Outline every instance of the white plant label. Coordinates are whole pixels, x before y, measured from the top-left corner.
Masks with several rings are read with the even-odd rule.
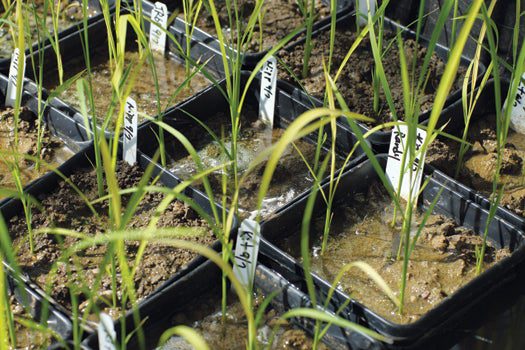
[[[376,4],[376,0],[358,0],[358,25],[362,27],[363,26],[365,26],[368,22],[368,15],[369,11],[372,18],[375,14]]]
[[[17,86],[19,71],[19,67],[22,63],[22,68],[20,74],[22,74],[22,80],[25,75],[25,52],[20,53],[20,49],[15,48],[12,55],[11,60],[9,72],[8,83],[5,105],[8,106],[14,106],[16,100]]]
[[[166,4],[159,2],[155,2],[154,7],[151,13],[151,19],[149,36],[150,40],[150,48],[154,51],[164,54],[165,50],[166,42],[166,32],[168,16],[168,12]]]
[[[136,164],[137,150],[137,136],[138,114],[137,105],[134,99],[128,97],[126,101],[124,116],[123,147],[124,160],[131,165]]]
[[[116,350],[115,344],[116,338],[116,334],[112,318],[108,315],[104,313],[100,313],[99,317],[100,321],[97,327],[98,338],[99,344],[99,350]]]
[[[516,96],[512,107],[510,119],[510,127],[515,131],[521,134],[525,134],[525,85],[521,82],[520,82]],[[522,77],[522,79],[525,79],[525,73]]]
[[[259,118],[266,124],[273,127],[275,106],[277,74],[277,62],[275,57],[271,56],[264,64],[261,70],[261,82],[260,93],[259,114]]]
[[[416,133],[415,148],[416,154],[413,163],[409,165],[410,157],[410,151],[406,144],[408,133],[408,127],[402,124],[395,126],[392,130],[392,135],[389,150],[386,170],[386,174],[396,192],[399,190],[399,195],[408,202],[410,193],[410,188],[412,188],[412,200],[414,204],[416,203],[421,183],[425,158],[425,153],[418,152],[427,135],[426,131],[418,128]],[[405,155],[405,166],[403,167],[402,161]],[[399,188],[399,182],[402,175],[401,185]]]
[[[235,250],[234,267],[233,266],[234,273],[239,282],[249,289],[252,286],[254,278],[259,248],[260,238],[260,226],[258,222],[246,218],[241,224],[238,232]]]

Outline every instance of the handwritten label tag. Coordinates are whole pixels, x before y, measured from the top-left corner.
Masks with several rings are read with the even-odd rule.
[[[137,144],[137,134],[138,114],[137,105],[134,99],[130,97],[127,97],[124,116],[123,147],[124,149],[124,160],[131,165],[136,164]]]
[[[14,106],[16,99],[18,75],[22,73],[22,79],[25,75],[25,52],[20,53],[20,49],[15,48],[12,55],[11,60],[9,72],[9,77],[5,103],[7,107],[8,106]],[[22,65],[20,73],[19,71],[20,63]]]
[[[376,4],[376,0],[358,0],[358,25],[362,27],[363,26],[365,26],[368,22],[368,11],[372,17],[375,15]]]
[[[259,118],[266,124],[273,127],[276,93],[277,71],[277,65],[276,58],[272,56],[266,61],[261,70],[261,82],[260,93],[259,114]]]
[[[425,153],[418,152],[427,135],[426,131],[418,128],[416,133],[415,148],[416,154],[414,158],[413,164],[409,164],[410,160],[410,151],[406,144],[408,133],[408,127],[405,125],[397,125],[392,130],[392,134],[388,156],[386,174],[390,181],[395,191],[399,191],[399,195],[404,199],[408,201],[411,187],[412,187],[412,201],[416,204],[421,182],[425,157]],[[402,162],[405,152],[406,152],[404,168]],[[399,184],[401,176],[403,176],[400,189]]]
[[[233,270],[236,277],[245,287],[249,288],[252,286],[255,273],[260,240],[260,226],[258,222],[246,218],[242,223],[238,231],[237,242],[236,241],[234,264]]]
[[[525,134],[525,85],[521,82],[520,82],[514,102],[511,110],[510,123],[510,127],[515,131],[522,134]],[[522,79],[525,79],[525,73],[522,77]],[[507,101],[505,101],[505,106],[506,106]],[[505,107],[503,108],[505,111]]]
[[[100,313],[99,318],[100,316],[100,321],[97,327],[98,338],[99,342],[99,350],[116,350],[115,344],[116,340],[116,334],[112,318],[108,315],[104,313]]]
[[[166,4],[159,2],[155,2],[154,7],[151,13],[151,19],[149,36],[150,40],[149,43],[152,50],[160,53],[164,55],[166,43],[166,32],[168,16],[168,12]]]

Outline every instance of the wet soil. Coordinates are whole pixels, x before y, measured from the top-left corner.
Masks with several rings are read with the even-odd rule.
[[[351,111],[373,118],[375,122],[368,125],[375,125],[394,120],[389,108],[382,88],[378,109],[374,110],[374,92],[372,75],[375,64],[370,43],[370,38],[366,36],[347,62],[336,84]],[[298,45],[293,49],[280,51],[279,55],[288,70],[280,64],[279,77],[297,86],[296,77],[308,93],[323,100],[325,91],[325,79],[323,69],[323,60],[328,61],[330,49],[330,32],[326,31],[312,41],[313,48],[309,65],[309,70],[307,78],[302,78],[302,73],[304,57],[304,45]],[[390,89],[398,118],[403,119],[404,112],[402,79],[399,64],[399,51],[394,32],[384,30],[384,50],[382,62]],[[428,81],[425,88],[420,97],[420,108],[422,113],[431,109],[438,85],[444,72],[445,63],[434,53],[428,71]],[[357,39],[357,34],[349,29],[337,29],[331,71],[333,77],[343,61],[349,49]],[[412,38],[404,41],[407,63],[410,68],[416,59],[416,78],[418,79],[427,48],[418,45]],[[460,66],[458,76],[450,92],[461,89],[465,68]],[[289,74],[289,69],[293,74]]]
[[[40,165],[37,167],[35,162],[31,160],[22,158],[26,155],[37,157],[39,153],[38,140],[37,116],[24,106],[20,112],[18,128],[18,144],[15,144],[15,124],[14,109],[10,107],[0,107],[0,114],[0,161],[0,188],[16,189],[13,174],[15,164],[19,168],[22,184],[26,184],[33,180],[38,178],[49,171],[47,167]],[[46,127],[44,126],[40,151],[41,159],[52,166],[57,167],[73,155],[73,154],[63,143],[60,139],[52,135]]]
[[[475,247],[482,245],[482,237],[476,235],[469,229],[459,226],[452,220],[444,216],[431,214],[417,242],[409,263],[404,315],[399,315],[396,307],[366,274],[357,268],[352,269],[345,274],[339,285],[346,293],[378,314],[396,323],[412,323],[475,277]],[[400,218],[392,229],[393,206],[385,193],[376,182],[370,188],[368,193],[357,195],[351,206],[335,208],[329,239],[325,252],[321,254],[321,245],[324,221],[324,217],[317,219],[312,225],[313,243],[312,270],[331,283],[345,264],[357,261],[364,261],[375,269],[398,296],[400,288],[403,260],[396,260],[402,222]],[[497,249],[489,242],[486,251],[484,262],[484,269],[511,254],[507,249]],[[300,257],[299,244],[301,234],[295,234],[283,243],[284,249],[296,257]],[[414,219],[413,232],[417,232],[417,228],[422,219],[422,214]]]
[[[157,96],[152,69],[147,60],[139,68],[130,97],[136,101],[139,114],[139,122],[145,119],[140,113],[153,117],[200,91],[211,84],[201,73],[194,75],[189,84],[173,96],[186,79],[185,65],[173,59],[155,55],[154,60],[159,91],[159,95]],[[118,98],[114,95],[111,80],[113,70],[111,69],[107,54],[101,52],[94,57],[92,63],[92,82],[94,103],[98,124],[102,125],[110,107],[114,109],[113,117],[109,123],[108,128],[113,129],[119,108]],[[75,83],[70,88],[59,96],[64,100],[80,111],[80,102]],[[65,66],[64,79],[69,79],[85,67],[83,57]],[[127,51],[125,55],[125,67],[133,66],[135,70],[138,65],[139,59],[139,52]],[[50,81],[45,85],[49,88],[57,87],[58,81]],[[83,77],[87,78],[86,72]],[[88,112],[93,114],[89,108]]]
[[[261,163],[248,173],[249,165],[258,155],[272,144],[277,143],[285,130],[278,128],[271,129],[262,123],[258,118],[257,112],[246,107],[242,117],[241,129],[237,142],[237,163],[239,179],[246,174],[246,178],[240,183],[240,189],[238,204],[241,218],[256,214],[258,193],[266,165],[266,161]],[[293,146],[288,147],[279,161],[267,194],[262,205],[261,214],[264,218],[312,187],[314,179],[298,151],[298,149],[312,168],[315,161],[316,146],[302,139],[295,142]],[[205,168],[215,167],[228,162],[231,148],[231,127],[229,114],[219,113],[205,121],[210,129],[217,135],[224,135],[221,139],[225,146],[226,152],[205,130],[197,126],[184,133],[196,149]],[[228,201],[231,202],[234,188],[234,180],[233,169],[230,167],[225,170],[217,171],[208,176],[209,180],[217,201],[221,202],[223,177],[225,174],[228,185]],[[184,158],[172,160],[172,164],[168,166],[171,171],[182,178],[187,179],[198,173],[196,165],[190,155]],[[205,189],[201,183],[196,183],[200,190]],[[326,156],[326,152],[321,152],[321,160]],[[341,166],[342,162],[337,162],[336,167]]]
[[[108,245],[94,245],[78,252],[69,259],[63,257],[63,252],[80,242],[79,238],[40,233],[34,233],[34,252],[31,254],[26,223],[23,215],[10,219],[9,228],[20,267],[41,287],[66,308],[71,310],[71,294],[78,298],[79,309],[82,313],[90,305],[89,296],[94,290],[93,301],[97,306],[116,318],[122,304],[122,293],[123,289],[119,266],[116,270],[116,279],[112,282],[112,276],[109,272],[109,267],[102,269],[104,259],[108,253]],[[41,208],[33,208],[31,223],[33,230],[58,227],[71,229],[86,237],[102,235],[110,232],[107,201],[95,204],[96,216],[89,210],[84,200],[66,182],[61,182],[58,188],[50,194],[39,196]],[[148,244],[138,265],[133,279],[136,297],[140,300],[146,297],[171,276],[185,267],[197,255],[191,252],[152,242]],[[174,200],[160,216],[157,228],[174,227],[189,228],[190,230],[183,238],[198,244],[209,245],[216,240],[213,233],[205,220],[197,216],[196,212],[181,202]],[[143,198],[127,226],[131,229],[145,228],[155,214],[156,209],[164,196],[158,193],[148,193]],[[91,201],[99,198],[97,188],[95,171],[91,169],[80,169],[69,178],[84,194]],[[144,174],[138,166],[131,166],[119,161],[117,171],[117,180],[120,189],[136,187]],[[140,242],[126,240],[124,249],[128,263],[134,267]],[[129,200],[129,195],[123,195],[122,200],[123,211]],[[112,303],[112,298],[116,298],[117,304]],[[57,267],[54,273],[52,267]]]
[[[42,21],[45,15],[45,26],[52,36],[54,31],[53,19],[51,13],[51,5],[54,5],[53,10],[56,11],[56,1],[44,0],[33,0],[23,3],[24,20],[27,20],[26,28],[29,26],[30,33],[26,33],[26,46],[28,43],[32,45],[47,38],[44,28],[41,27]],[[59,15],[57,20],[59,32],[68,28],[82,20],[82,2],[71,0],[62,0],[58,11]],[[14,39],[10,28],[7,24],[3,24],[0,29],[0,58],[9,58],[15,46]],[[97,14],[96,10],[88,8],[88,12],[89,18]],[[15,24],[15,10],[13,9],[10,20]],[[30,40],[27,39],[30,34]]]
[[[304,18],[302,15],[299,7],[295,1],[280,0],[270,0],[265,1],[260,12],[263,15],[261,27],[257,21],[254,28],[252,39],[246,46],[246,51],[253,53],[266,50],[274,46],[287,35],[304,23]],[[230,29],[230,24],[226,2],[222,0],[215,3],[221,25],[228,41],[236,42],[236,32],[232,33]],[[242,0],[238,2],[240,17],[242,32],[243,34],[248,24],[249,19],[256,6],[256,0]],[[216,30],[212,16],[203,6],[196,26],[200,29],[216,37]],[[320,0],[316,0],[315,9],[316,16],[315,21],[328,17],[330,14],[330,9],[326,6]],[[261,46],[261,34],[263,43]],[[180,16],[183,16],[182,11]]]
[[[480,192],[487,197],[491,197],[493,186],[493,177],[497,168],[497,150],[495,116],[487,115],[478,122],[473,123],[469,128],[467,139],[472,145],[465,155],[464,164],[459,173],[458,179],[466,185]],[[522,216],[525,216],[525,136],[510,130],[503,153],[501,169],[499,187],[504,186],[504,191],[501,201],[502,205]],[[449,139],[438,139],[431,143],[425,161],[450,176],[454,177],[458,165],[459,143]]]
[[[245,350],[248,337],[248,324],[240,302],[230,295],[229,302],[224,320],[218,298],[202,298],[202,303],[195,305],[190,312],[182,312],[174,316],[173,324],[184,324],[191,327],[204,337],[210,349],[219,350]],[[257,329],[257,339],[260,348],[268,349],[299,350],[312,349],[312,339],[303,331],[295,328],[288,322],[280,319],[280,314],[273,309],[269,309],[264,315]],[[172,337],[167,343],[157,350],[189,350],[194,349],[180,337]],[[263,302],[263,297],[256,297],[254,306],[258,306]],[[319,344],[318,349],[327,350],[325,344]]]
[[[9,299],[9,305],[15,322],[16,346],[9,347],[9,349],[20,349],[31,350],[44,349],[51,345],[52,340],[52,336],[50,335],[32,328],[27,327],[21,323],[25,321],[33,322],[32,317],[16,299],[13,295]]]

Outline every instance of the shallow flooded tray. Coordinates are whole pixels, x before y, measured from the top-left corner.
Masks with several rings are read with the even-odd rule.
[[[259,80],[257,78],[250,86],[240,119],[240,130],[237,140],[237,176],[242,180],[239,193],[239,215],[243,217],[255,216],[257,207],[257,194],[266,162],[262,162],[248,172],[249,166],[259,153],[277,141],[289,124],[310,108],[278,88],[273,131],[258,119]],[[201,160],[204,169],[215,167],[228,162],[231,145],[231,121],[228,102],[218,87],[210,87],[165,116],[164,121],[184,134],[192,144]],[[295,142],[295,146],[289,146],[279,161],[268,192],[263,202],[261,215],[266,217],[279,208],[307,193],[314,184],[314,177],[310,170],[315,168],[317,133],[313,133]],[[179,178],[188,179],[197,173],[197,166],[182,144],[178,141],[168,131],[164,130],[164,149],[166,153],[166,167]],[[138,147],[151,157],[161,148],[157,138],[159,127],[150,122],[139,129]],[[340,168],[356,141],[355,136],[341,125],[337,128],[336,147],[336,169]],[[215,171],[208,176],[215,200],[221,202],[223,175],[227,178],[230,184],[234,177],[233,170],[224,167]],[[325,127],[327,138],[322,141],[321,158],[317,158],[318,164],[328,154],[331,141],[330,131]],[[365,158],[362,149],[358,147],[346,166],[351,167]],[[200,191],[204,191],[204,185],[199,182],[191,185]],[[231,186],[226,198],[231,199],[233,194]],[[246,72],[243,76],[242,89],[248,76]],[[224,89],[226,82],[222,81],[219,86]],[[310,167],[305,165],[303,158],[307,160]],[[207,129],[203,127],[202,123],[207,124]]]
[[[489,80],[486,85],[472,115],[470,123],[470,130],[467,141],[472,142],[473,146],[471,152],[467,152],[465,160],[470,159],[470,164],[467,164],[467,170],[460,174],[458,179],[453,178],[457,165],[459,148],[458,143],[446,138],[437,138],[427,152],[426,164],[430,163],[429,168],[436,169],[433,176],[444,185],[461,194],[486,210],[490,209],[491,204],[488,196],[492,190],[491,179],[497,153],[494,148],[495,138],[495,105],[492,97],[494,93],[494,80]],[[525,137],[509,129],[508,136],[504,152],[504,158],[502,168],[503,175],[501,180],[506,182],[506,186],[502,200],[496,214],[501,218],[525,232],[525,209],[524,205],[525,177]],[[459,114],[448,121],[449,123],[445,131],[460,138],[465,128],[463,116]],[[501,91],[508,91],[508,82],[502,81]],[[461,107],[461,100],[456,102]]]
[[[59,39],[68,35],[77,30],[78,26],[82,26],[82,10],[80,6],[83,1],[73,0],[62,1],[58,21],[59,29],[57,36]],[[28,77],[32,77],[30,72],[32,68],[31,61],[31,54],[33,51],[33,57],[38,67],[38,56],[37,52],[50,45],[48,38],[44,36],[43,32],[38,33],[37,26],[37,21],[31,5],[34,1],[25,3],[24,5],[31,32],[32,42],[28,44],[33,46],[26,50],[26,69]],[[11,56],[13,49],[13,40],[9,31],[8,24],[4,23],[1,29],[0,58],[0,73],[7,74],[9,69]],[[50,15],[50,9],[44,10],[44,0],[34,0],[37,15],[43,16],[46,12],[46,25],[53,36],[53,28],[52,19]],[[88,12],[89,16],[88,23],[95,21],[103,16],[95,9],[88,8]],[[44,63],[52,56],[50,51],[50,55],[45,55]],[[111,8],[114,2],[113,0],[109,0],[108,4]],[[16,2],[12,2],[13,8],[12,10],[14,14]]]
[[[210,260],[176,282],[172,287],[171,298],[162,291],[155,296],[155,303],[151,302],[147,306],[151,313],[149,317],[138,332],[143,332],[145,349],[155,349],[163,332],[172,327],[183,324],[191,327],[202,335],[212,349],[245,349],[245,342],[247,338],[247,324],[246,319],[231,287],[229,285],[229,300],[225,325],[221,324],[220,302],[221,296],[221,282],[219,269]],[[262,295],[270,290],[276,294],[272,300],[271,306],[267,306],[263,319],[264,324],[257,326],[258,342],[261,347],[273,349],[311,349],[311,334],[297,327],[310,329],[304,325],[312,326],[313,321],[304,319],[291,319],[277,330],[271,344],[269,343],[280,315],[289,307],[310,307],[306,296],[273,271],[259,264],[256,270],[254,288],[256,295]],[[323,337],[318,349],[342,349],[333,338],[333,333],[337,334],[337,327],[331,327],[329,332]],[[164,346],[156,349],[191,349],[181,338],[173,337]],[[358,333],[352,333],[355,341],[354,345],[370,344],[369,349],[378,349],[373,340]],[[97,348],[98,334],[93,334],[82,344]],[[136,332],[127,345],[134,348],[140,345],[140,337]],[[134,330],[134,320],[130,317],[126,317],[126,334]],[[115,327],[118,339],[122,339],[121,330],[121,323],[117,320]],[[259,307],[262,298],[258,297],[255,301]]]
[[[497,217],[489,225],[489,240],[495,249],[503,249],[508,253],[496,255],[493,265],[471,281],[454,291],[429,311],[423,314],[416,320],[405,324],[389,320],[366,305],[350,297],[348,293],[338,287],[329,303],[331,310],[338,310],[343,307],[341,316],[369,327],[393,340],[392,348],[449,347],[464,335],[466,330],[475,330],[487,315],[485,307],[486,303],[492,303],[491,311],[509,303],[498,303],[490,298],[506,293],[506,301],[516,297],[518,290],[511,290],[509,286],[519,284],[520,271],[525,256],[524,233]],[[441,240],[439,235],[433,236],[436,249],[445,249],[442,257],[446,257],[448,247],[453,250],[461,246],[453,242],[453,236],[458,233],[469,231],[470,238],[482,234],[489,213],[455,192],[449,190],[431,178],[420,198],[420,205],[426,209],[439,194],[433,213],[451,218],[466,229],[450,227],[451,236]],[[279,246],[286,246],[285,242],[300,227],[307,199],[305,198],[296,204],[291,205],[275,214],[273,218],[262,225],[263,237]],[[367,196],[371,184],[379,179],[368,160],[345,173],[341,182],[335,208],[347,203],[352,205],[355,201],[356,196]],[[305,291],[304,271],[299,261],[268,243],[261,246],[262,255],[261,262],[273,268],[296,286]],[[316,274],[312,274],[319,303],[324,303],[332,280],[325,280]],[[396,252],[395,245],[391,243],[388,249],[378,248],[376,254],[383,255],[386,260]],[[325,207],[318,197],[313,217],[324,215]],[[373,224],[363,226],[362,239],[359,230],[354,234],[362,240],[368,238],[367,231]],[[339,269],[346,263],[360,259],[357,253],[349,257],[350,261],[339,261]],[[433,291],[429,290],[428,296],[424,292],[415,298],[430,298]],[[378,155],[380,164],[386,165],[386,156]],[[378,205],[373,200],[361,207]],[[344,220],[345,216],[336,215],[333,220]],[[377,246],[370,243],[364,247],[372,248]],[[330,253],[329,257],[336,257],[335,253]],[[451,259],[457,262],[463,260],[457,258]],[[311,237],[311,241],[315,241],[316,237]],[[396,292],[397,286],[391,286]],[[449,226],[444,219],[443,224]],[[312,224],[311,231],[316,227]],[[407,298],[406,303],[412,302]]]
[[[1,122],[0,133],[0,148],[2,152],[2,159],[0,163],[0,187],[15,190],[14,167],[17,163],[19,176],[24,186],[46,174],[51,170],[48,166],[57,167],[64,162],[89,142],[89,137],[84,128],[76,123],[73,119],[51,107],[45,107],[44,103],[39,104],[36,94],[37,88],[35,84],[28,80],[25,81],[21,101],[21,109],[19,117],[17,131],[18,143],[14,145],[15,129],[14,108],[4,106],[5,96],[7,90],[8,78],[0,74],[0,116]],[[37,157],[40,153],[42,162],[37,162],[33,157]],[[43,132],[39,133],[38,123],[43,125]],[[42,118],[39,123],[39,112]],[[16,151],[12,150],[16,145]]]
[[[189,57],[187,61],[180,58],[178,46],[167,38],[167,49],[164,57],[157,54],[146,58],[144,63],[138,68],[139,54],[133,29],[129,25],[128,30],[125,59],[125,67],[129,67],[131,63],[138,69],[134,85],[130,95],[137,103],[140,124],[144,119],[141,112],[151,117],[162,115],[167,110],[213,83],[207,78],[214,79],[215,73],[208,67],[203,68],[203,72],[198,72],[193,76],[199,56]],[[96,115],[97,127],[102,128],[109,133],[113,132],[119,108],[119,103],[114,95],[111,80],[112,69],[110,65],[105,20],[101,19],[89,25],[87,32],[89,43],[94,105],[95,111],[88,107],[88,115]],[[61,40],[61,49],[75,52],[75,56],[71,54],[64,63],[64,81],[72,77],[86,69],[83,42],[83,31],[81,30]],[[54,98],[53,105],[73,117],[80,122],[85,123],[84,118],[80,112],[80,104],[76,84],[72,84],[70,88],[60,94],[59,98]],[[52,90],[59,85],[58,69],[50,62],[44,75],[44,85],[47,89]],[[179,89],[189,76],[192,80],[185,88]],[[151,62],[155,65],[156,80],[154,80]],[[169,27],[170,32],[174,32],[175,28]],[[88,76],[84,71],[83,78]],[[128,12],[123,8],[123,14]],[[144,10],[145,15],[149,14]]]

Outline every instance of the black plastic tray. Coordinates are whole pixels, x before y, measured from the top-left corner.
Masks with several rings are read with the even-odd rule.
[[[26,54],[26,76],[34,78],[32,71],[32,56],[37,66],[39,61],[38,52],[43,50],[45,54],[43,61],[44,65],[49,60],[56,60],[55,53],[48,38],[47,38],[39,42],[32,44],[32,48],[27,48],[25,52]],[[58,39],[65,37],[78,30],[79,26],[81,29],[83,25],[82,21],[81,21],[63,30],[58,33]],[[4,74],[8,74],[11,58],[6,58],[0,59],[0,73]],[[92,23],[103,17],[102,12],[88,19],[88,23]],[[114,0],[107,0],[111,9],[114,5]],[[30,55],[32,51],[34,55]]]
[[[188,116],[192,116],[204,122],[219,112],[223,112],[229,115],[229,105],[222,92],[226,90],[224,80],[217,86],[212,86],[191,98],[164,116],[164,122],[176,128],[184,134],[188,130],[199,127],[198,123]],[[297,99],[279,88],[280,81],[277,88],[274,121],[274,128],[285,128],[300,115],[312,107],[300,101],[307,101],[307,97],[303,94]],[[151,122],[140,127],[138,133],[138,148],[143,152],[151,157],[158,151],[159,145],[157,138],[159,127]],[[358,140],[348,127],[339,125],[337,129],[336,152],[340,160],[345,158]],[[243,108],[250,106],[257,111],[259,104],[260,79],[256,77],[249,88]],[[185,148],[168,133],[164,131],[165,139],[165,149],[168,154],[187,155]],[[352,158],[347,165],[348,169],[365,159],[365,154],[361,147],[357,147]],[[249,72],[243,72],[241,80],[241,91],[245,88]],[[308,142],[317,143],[317,133],[313,133],[305,138]],[[306,191],[297,196],[295,200],[308,193]],[[326,142],[330,142],[330,132],[325,132],[329,135]]]
[[[490,202],[487,197],[481,194],[477,191],[467,186],[445,174],[438,169],[434,171],[433,177],[454,191],[459,193],[466,198],[472,201],[488,211],[490,208]],[[480,97],[471,118],[470,124],[473,125],[480,118],[488,114],[495,114],[494,91],[494,80],[490,79],[487,84]],[[525,231],[525,217],[519,215],[507,208],[500,206],[497,210],[497,215],[508,222],[515,226],[519,229]],[[462,137],[462,134],[465,127],[463,112],[448,120],[449,123],[444,131],[458,137]],[[508,81],[502,81],[501,87],[501,91],[505,92],[509,87]],[[453,109],[461,109],[462,100],[455,102],[456,106],[450,107]],[[427,165],[428,169],[433,169],[435,168]]]
[[[29,280],[23,276],[19,276],[19,278],[13,278],[14,271],[8,266],[5,264],[0,267],[7,271],[7,282],[9,290],[26,310],[30,312],[31,317],[39,322],[46,322],[48,327],[57,333],[61,338],[66,339],[70,336],[72,329],[71,323],[68,317],[57,309],[53,303],[49,301],[37,291],[26,287],[32,283]]]
[[[446,101],[437,125],[437,127],[441,127],[448,120],[463,112],[460,104],[453,103],[461,99],[461,89],[450,93]],[[378,153],[387,152],[391,137],[391,131],[380,130],[372,134],[368,138],[374,148]],[[416,34],[415,32],[386,17],[384,18],[385,29],[396,31],[398,29],[401,31],[405,39],[415,39]],[[345,14],[336,20],[338,28],[346,28],[351,30],[355,30],[355,12]],[[446,60],[448,53],[450,49],[437,43],[435,48],[435,52],[441,59]],[[430,117],[431,110],[419,114],[419,123],[424,124]],[[292,82],[285,82],[286,90],[290,93],[301,88]],[[304,43],[304,39],[298,41],[289,47],[284,49],[292,53],[295,47]],[[466,66],[470,63],[471,59],[463,54],[461,61],[461,65]],[[323,32],[330,30],[330,23],[322,27],[314,34],[318,35]],[[480,63],[478,78],[479,82],[486,69],[484,65]],[[420,45],[427,45],[429,40],[423,36],[420,36]],[[368,126],[362,123],[357,123],[364,132],[371,130]],[[316,104],[322,105],[322,102],[310,96],[311,100],[316,101]]]
[[[16,287],[25,290],[31,295],[37,295],[41,298],[32,300],[31,306],[38,310],[45,303],[53,305],[61,314],[66,315],[70,323],[68,328],[59,323],[60,329],[55,330],[72,330],[72,314],[52,298],[41,288],[31,281],[24,273],[20,280],[26,282]],[[95,162],[93,142],[87,147],[77,153],[70,159],[58,168],[61,174],[68,177],[78,169],[91,168]],[[170,285],[177,280],[207,260],[202,256],[197,256],[182,269],[172,276],[147,297],[139,302],[138,309],[141,314],[145,312],[142,305],[149,305],[151,298],[161,290],[164,294],[171,290]],[[25,192],[37,198],[37,197],[50,192],[57,188],[58,184],[63,181],[61,176],[55,173],[48,173],[47,175],[37,180],[27,187]],[[207,215],[212,215],[212,205],[220,211],[220,206],[214,203],[210,203],[206,197],[188,187],[184,192],[185,196],[193,201],[196,205],[200,206]],[[7,222],[13,217],[23,213],[22,203],[17,199],[11,199],[0,207],[0,212]],[[178,180],[157,164],[153,164],[152,178],[158,177],[165,186],[172,188],[179,184]],[[137,158],[137,163],[142,169],[146,169],[153,162],[150,158],[138,151]],[[236,235],[237,220],[234,218],[232,230],[230,236],[233,240]],[[221,247],[221,242],[218,240],[210,247],[218,252]],[[83,324],[84,331],[90,334],[93,330],[91,324]],[[9,272],[14,271],[4,262]],[[55,325],[50,323],[50,328],[55,329]],[[72,334],[63,334],[64,339]],[[133,314],[130,309],[127,314]]]
[[[87,35],[89,39],[89,55],[91,60],[102,52],[107,51],[107,29],[104,17],[97,20],[91,23],[87,28],[87,33],[85,33],[83,28],[62,38],[60,41],[61,52],[67,53],[63,57],[64,69],[67,69],[69,60],[69,65],[74,64],[78,64],[85,65],[84,56],[84,35]],[[58,98],[54,98],[51,103],[56,108],[62,111],[76,120],[80,123],[84,124],[84,119],[80,111]],[[203,63],[208,58],[213,56],[208,52],[208,48],[192,38],[191,61]],[[48,81],[56,79],[57,75],[57,66],[56,57],[52,57],[46,61],[44,76],[44,81]],[[185,53],[181,53],[177,45],[167,38],[166,42],[167,44],[166,56],[174,60],[181,62],[181,57]],[[185,42],[186,35],[183,27],[177,21],[176,24],[169,27],[169,31],[181,44]],[[220,77],[220,71],[214,70],[213,61],[206,66],[206,70],[213,79]],[[135,41],[136,37],[135,32],[128,27],[127,45],[132,46],[136,45]],[[148,6],[144,6],[143,16],[148,16],[151,10]],[[144,20],[145,32],[149,32],[150,21]],[[53,56],[52,47],[47,47],[45,51],[46,55]],[[128,6],[122,5],[121,13],[127,13]],[[106,135],[110,137],[113,133],[106,129]],[[114,19],[114,11],[112,11],[112,19]],[[173,107],[171,107],[163,112],[165,113]],[[64,76],[64,81],[68,78]]]
[[[76,152],[88,145],[90,136],[83,127],[77,123],[71,118],[53,107],[47,106],[41,100],[40,107],[43,111],[43,121],[53,135],[58,137],[71,151]],[[37,86],[29,80],[25,78],[21,101],[21,105],[26,107],[37,116],[39,112],[39,102],[36,94],[38,90]],[[4,106],[8,82],[8,78],[0,73],[0,105]],[[6,202],[8,198],[0,200],[0,205]],[[31,184],[25,184],[28,186]]]
[[[185,276],[181,278],[168,289],[156,294],[149,302],[144,304],[143,311],[147,308],[149,317],[142,326],[145,335],[145,349],[154,349],[160,337],[165,330],[177,325],[174,315],[191,312],[192,305],[200,302],[202,298],[216,297],[220,300],[221,290],[221,273],[219,268],[209,260]],[[259,263],[256,268],[254,284],[254,292],[265,295],[281,290],[272,300],[272,307],[278,312],[284,312],[287,308],[311,307],[308,297],[284,279],[274,271]],[[366,336],[356,332],[349,332],[348,336],[352,338],[355,349],[381,349],[383,345]],[[334,334],[338,335],[341,330],[337,327],[331,327],[328,333],[321,340],[332,349],[343,349]],[[293,324],[308,331],[314,326],[312,320],[300,319],[291,319]],[[83,345],[98,350],[98,334],[94,333],[83,342]],[[138,337],[134,335],[127,344],[127,348],[139,348]],[[133,330],[133,320],[129,315],[126,319],[126,334]],[[118,340],[120,336],[120,328],[119,321],[115,321],[115,328]],[[141,312],[141,318],[147,314]]]
[[[452,345],[469,331],[475,331],[487,317],[489,312],[495,312],[509,305],[525,288],[523,280],[523,269],[525,257],[525,234],[497,216],[490,224],[489,237],[497,246],[510,248],[512,252],[511,256],[494,265],[446,299],[415,322],[403,325],[393,323],[379,316],[360,303],[350,298],[343,292],[336,290],[330,304],[330,309],[337,310],[346,302],[350,302],[340,314],[349,320],[366,326],[392,339],[394,343],[386,347],[394,349],[442,349]],[[271,243],[263,240],[261,244],[261,263],[274,269],[303,291],[306,291],[303,268],[298,261],[271,244],[282,240],[283,234],[295,232],[300,226],[307,199],[304,199],[276,213],[272,219],[262,224],[262,236]],[[450,190],[431,177],[420,198],[420,203],[426,207],[442,189],[444,189],[433,211],[454,218],[458,224],[471,228],[477,234],[482,233],[488,212],[469,200]],[[371,182],[378,178],[370,162],[366,161],[347,171],[341,181],[338,200],[347,202],[352,200],[352,194],[365,192]],[[324,303],[330,284],[313,273],[317,296],[320,303]],[[383,167],[386,163],[387,155],[379,155],[378,159]],[[316,204],[316,210],[323,210],[324,206],[319,197]]]
[[[217,53],[219,57],[215,66],[218,70],[223,72],[224,70],[221,59],[220,48],[220,43],[216,37],[196,27],[194,28],[194,37]],[[267,54],[269,50],[265,50],[257,53],[252,52],[243,54],[243,69],[249,70],[253,70],[259,61]],[[335,16],[339,17],[353,9],[354,5],[349,0],[338,0],[338,10]],[[313,32],[317,31],[320,28],[330,23],[330,15],[327,18],[314,22],[313,28]],[[306,33],[306,29],[304,29],[289,42],[292,43],[298,38],[302,36]],[[146,8],[147,4],[152,7],[154,5],[147,0],[143,0],[143,7]],[[176,23],[180,23],[183,29],[185,21],[181,18],[177,18]],[[327,6],[331,5],[329,0],[323,0],[323,3]],[[169,9],[172,10],[177,6],[175,5],[168,5]],[[230,47],[226,52],[233,50]],[[284,46],[287,47],[293,44],[289,44]],[[166,1],[160,1],[166,3]]]

